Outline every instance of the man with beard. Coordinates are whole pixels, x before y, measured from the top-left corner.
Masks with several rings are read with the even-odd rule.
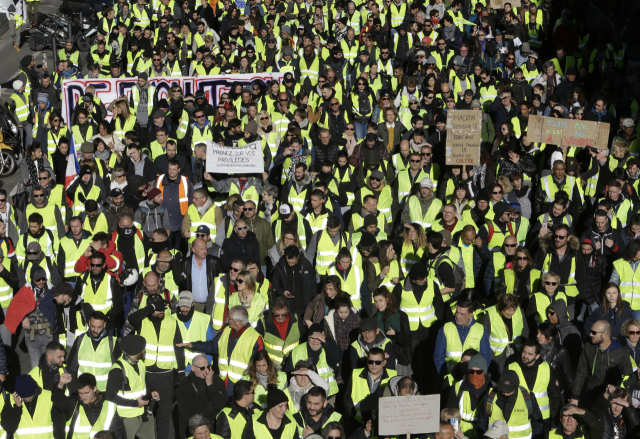
[[[60,274],[64,281],[70,283],[74,288],[79,278],[78,274],[75,271],[75,265],[79,259],[87,250],[92,242],[91,237],[91,233],[83,229],[82,220],[78,217],[74,217],[70,220],[69,227],[69,232],[60,240],[60,244],[57,255],[57,264],[60,270]]]
[[[533,339],[528,339],[523,344],[520,361],[510,364],[508,369],[516,372],[523,387],[527,388],[530,394],[536,395],[537,404],[543,420],[545,433],[551,430],[552,424],[552,419],[556,419],[563,400],[558,381],[555,376],[554,370],[550,367],[549,363],[542,361],[540,357],[541,347],[537,340]]]
[[[115,216],[125,205],[124,198],[124,192],[119,188],[113,188],[109,193],[109,198],[107,198],[107,201],[104,206],[111,214]]]
[[[300,405],[300,411],[292,416],[298,425],[298,431],[302,430],[302,435],[305,437],[312,434],[320,434],[326,425],[330,422],[339,422],[342,417],[327,400],[327,395],[325,390],[318,386],[314,386],[301,398]]]
[[[183,340],[181,332],[177,324],[177,319],[170,314],[165,314],[166,301],[162,295],[156,294],[150,296],[145,307],[129,315],[128,321],[135,329],[136,334],[144,337],[147,343],[145,357],[147,390],[153,390],[158,392],[159,398],[156,403],[157,438],[162,439],[167,439],[170,431],[171,411],[173,405],[175,370],[181,373],[185,368],[185,361],[184,350],[176,347],[177,344],[181,344]]]
[[[225,439],[229,439],[242,436],[246,423],[251,421],[254,414],[261,412],[259,405],[255,403],[255,394],[252,381],[244,380],[240,380],[234,387],[233,397],[229,399],[226,406],[218,415],[216,421],[216,434],[223,437]]]
[[[185,350],[186,356],[193,355],[191,362],[191,368],[192,372],[179,383],[176,393],[179,415],[179,430],[180,438],[185,439],[190,417],[200,413],[208,419],[215,419],[220,411],[224,408],[227,400],[227,394],[223,380],[210,368],[210,358],[203,355],[196,355],[189,350]],[[190,310],[185,314],[181,311],[177,313],[178,323],[182,330],[186,323],[190,323],[189,332],[194,324],[191,316],[194,311],[192,307],[185,305],[179,307]],[[186,291],[181,293],[180,303],[183,303],[183,295],[188,296],[190,292]],[[207,334],[207,339],[213,338],[213,334]],[[209,317],[203,314],[206,323]],[[250,385],[250,381],[245,382]]]
[[[65,229],[62,214],[63,208],[59,207],[56,203],[47,196],[46,189],[37,183],[33,188],[31,193],[30,200],[25,209],[25,214],[20,216],[20,227],[23,231],[27,229],[27,220],[35,213],[39,214],[43,219],[43,224],[46,229],[52,232],[57,238],[64,236]]]
[[[104,202],[105,193],[107,193],[102,179],[93,173],[90,166],[85,164],[81,168],[79,176],[73,183],[69,185],[66,192],[68,197],[74,201],[74,205],[72,211],[73,215],[80,215],[84,210],[84,204],[89,200],[95,200],[99,202]]]
[[[98,389],[102,392],[106,391],[107,381],[109,369],[106,365],[110,363],[114,363],[121,355],[120,344],[116,337],[107,333],[106,328],[106,316],[101,311],[94,311],[90,316],[87,324],[88,330],[76,338],[69,354],[67,363],[69,372],[75,376],[85,373],[91,373],[96,377]]]

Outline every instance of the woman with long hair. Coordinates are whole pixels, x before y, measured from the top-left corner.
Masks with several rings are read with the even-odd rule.
[[[347,439],[344,429],[340,422],[336,422],[332,421],[332,422],[327,423],[324,427],[322,431],[322,436],[326,439]],[[368,432],[370,433],[371,429],[369,427]]]
[[[238,73],[241,74],[248,74],[253,73],[253,68],[252,68],[248,59],[246,56],[242,56],[240,60],[239,65],[239,69]]]
[[[588,100],[582,88],[578,86],[571,90],[569,94],[567,103],[569,108],[575,107],[584,108],[588,105]]]
[[[456,207],[456,216],[458,220],[463,220],[469,223],[473,223],[473,219],[471,215],[471,211],[475,205],[473,200],[467,183],[463,182],[456,187],[451,203]]]
[[[276,80],[272,80],[268,82],[268,90],[266,95],[263,99],[263,104],[262,108],[268,112],[271,113],[278,102],[278,97],[280,90],[280,83]]]
[[[504,275],[500,283],[496,289],[496,294],[512,294],[516,296],[519,304],[523,309],[527,309],[528,302],[531,295],[539,290],[541,271],[537,269],[533,268],[533,259],[528,248],[521,247],[516,250],[511,268],[504,269]]]
[[[266,406],[267,392],[273,388],[283,390],[287,384],[287,378],[285,373],[277,369],[266,350],[258,350],[253,356],[249,365],[242,379],[250,381],[253,383],[255,394],[255,403],[260,405],[264,409]]]
[[[400,310],[393,296],[386,287],[380,287],[373,292],[374,307],[372,316],[378,323],[378,327],[396,346],[396,357],[398,361],[396,369],[399,375],[408,376],[412,376],[411,363],[411,335],[408,317],[404,311]]]
[[[119,138],[123,138],[126,132],[134,130],[137,123],[136,115],[132,114],[128,103],[126,99],[117,99],[113,107],[114,117],[112,118],[111,125],[114,134]]]
[[[344,356],[346,351],[350,350],[351,344],[357,337],[360,321],[357,312],[348,296],[343,295],[334,299],[333,306],[324,318],[325,333],[329,336],[334,339]],[[337,384],[344,384],[344,376],[350,377],[351,368],[349,362],[343,361],[340,365],[336,378]]]
[[[444,182],[438,186],[438,197],[444,204],[451,202],[457,187],[462,183],[464,183],[468,177],[467,173],[463,171],[463,167],[460,165],[448,165],[444,177]]]
[[[624,321],[620,331],[620,337],[624,339],[624,344],[632,360],[632,366],[636,368],[640,360],[640,344],[638,343],[640,340],[640,321],[634,318],[631,318]]]
[[[278,239],[276,243],[269,251],[269,255],[271,259],[274,268],[278,262],[284,254],[284,249],[292,245],[298,247],[300,253],[300,257],[305,257],[305,253],[300,241],[298,234],[295,232],[291,232],[287,231]]]
[[[89,140],[93,141],[98,138],[102,139],[109,150],[113,150],[119,153],[124,152],[125,146],[122,142],[119,137],[114,134],[110,123],[106,121],[100,121],[98,124],[98,134],[97,134]]]
[[[405,275],[409,272],[413,264],[420,261],[427,247],[427,243],[425,231],[421,224],[417,223],[410,223],[405,226],[402,234],[403,241],[400,259],[400,263],[402,270]]]
[[[591,328],[594,323],[599,320],[606,320],[611,324],[612,330],[612,338],[621,335],[623,324],[628,320],[633,318],[633,314],[628,302],[624,301],[621,296],[619,285],[612,283],[608,283],[603,290],[600,304],[589,316],[584,324],[584,333],[589,337]]]
[[[384,122],[385,118],[385,113],[387,109],[391,108],[397,113],[394,102],[389,93],[385,92],[381,92],[380,97],[376,106],[373,112],[371,121],[377,124]]]
[[[229,300],[229,309],[235,306],[242,306],[247,309],[251,326],[255,328],[258,322],[263,315],[267,308],[266,300],[262,294],[257,293],[257,282],[253,274],[247,270],[239,271],[236,281],[236,293],[232,295]]]
[[[53,110],[50,114],[48,124],[39,140],[42,145],[46,145],[43,152],[50,160],[52,155],[56,150],[61,138],[70,136],[68,127],[65,125],[64,120],[60,113],[56,110]],[[53,164],[55,170],[55,164]]]
[[[503,149],[515,152],[516,142],[516,138],[514,132],[512,123],[509,121],[501,124],[499,128],[495,139],[493,143],[492,155],[495,159],[497,161]]]
[[[366,136],[368,123],[371,118],[375,105],[375,98],[373,92],[369,86],[368,82],[365,78],[359,77],[356,80],[350,95],[353,111],[354,109],[354,120],[356,131],[356,136],[359,141]]]
[[[316,295],[306,308],[303,318],[306,325],[309,327],[314,323],[321,323],[323,320],[329,309],[333,307],[334,300],[338,297],[349,297],[341,290],[341,279],[336,275],[328,275],[325,279],[321,294]]]
[[[251,14],[249,18],[253,31],[254,36],[257,36],[258,34],[259,29],[264,25],[264,22],[259,10],[259,8],[254,6],[251,10]]]
[[[380,240],[365,263],[365,273],[369,291],[373,291],[382,285],[388,288],[392,288],[404,279],[404,274],[401,268],[395,251],[391,241],[385,240]]]
[[[342,291],[349,295],[349,296],[354,308],[359,312],[362,308],[360,294],[360,288],[364,278],[364,274],[360,266],[353,264],[351,253],[345,246],[339,251],[334,263],[329,270],[329,275],[336,275],[340,278]]]
[[[58,143],[54,152],[51,156],[51,163],[53,167],[55,174],[55,181],[59,182],[63,182],[65,181],[67,166],[67,158],[69,155],[69,145],[68,141],[66,142],[58,142]]]
[[[352,157],[351,156],[358,143],[358,139],[356,135],[356,123],[348,123],[345,132],[343,136],[347,143],[345,147],[348,157]]]
[[[425,80],[426,88],[428,90],[424,90],[424,94],[428,91],[432,91],[436,95],[440,93],[440,85],[437,78],[436,74],[432,73],[430,73],[426,76]]]

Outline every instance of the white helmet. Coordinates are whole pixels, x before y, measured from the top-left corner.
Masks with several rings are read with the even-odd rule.
[[[138,270],[136,269],[125,269],[122,274],[121,277],[121,281],[123,286],[131,286],[136,284],[138,280]]]

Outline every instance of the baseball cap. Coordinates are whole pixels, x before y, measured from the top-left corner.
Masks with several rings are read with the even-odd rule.
[[[496,420],[488,426],[488,428],[484,435],[486,437],[494,439],[499,439],[500,437],[507,436],[508,438],[509,433],[509,429],[507,424],[502,420]]]
[[[178,307],[184,306],[191,307],[194,302],[193,294],[189,291],[182,291],[179,296]]]
[[[293,208],[291,204],[289,203],[282,203],[279,208],[279,214],[282,215],[289,215],[293,212]]]
[[[424,177],[420,182],[420,187],[423,188],[433,188],[434,183],[432,179],[428,177]]]
[[[627,118],[623,120],[623,127],[627,128],[636,126],[635,121],[631,118]]]
[[[210,229],[208,226],[204,225],[201,225],[197,227],[196,233],[201,233],[203,234],[210,235]]]
[[[119,188],[115,188],[110,191],[110,196],[113,197],[117,197],[123,195],[123,191]]]

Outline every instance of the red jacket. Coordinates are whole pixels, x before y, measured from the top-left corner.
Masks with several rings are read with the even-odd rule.
[[[123,257],[121,253],[115,249],[116,247],[114,242],[110,241],[107,249],[100,249],[99,252],[103,253],[106,257],[106,262],[107,270],[117,274],[121,273],[123,262]],[[83,254],[76,263],[74,268],[75,272],[81,274],[87,271],[90,266],[90,258],[85,257]]]

